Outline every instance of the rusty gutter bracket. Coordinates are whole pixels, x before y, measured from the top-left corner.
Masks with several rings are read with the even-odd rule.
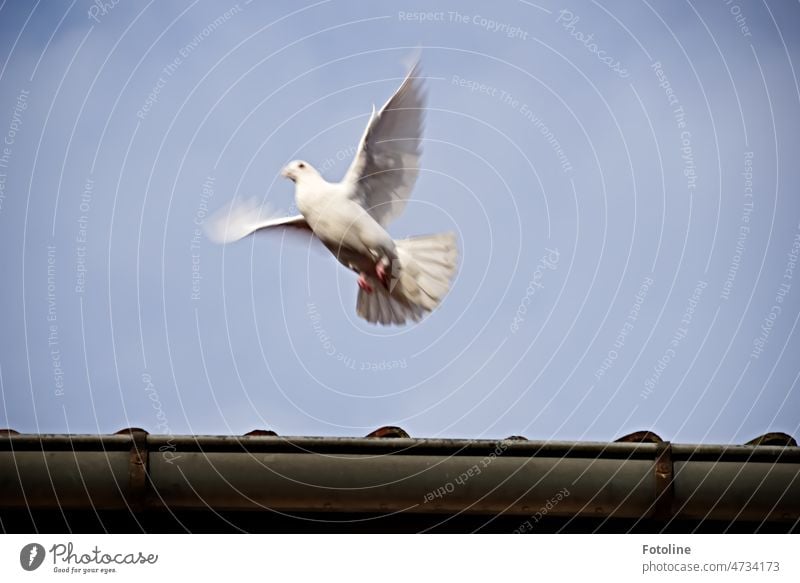
[[[129,428],[116,433],[120,434],[129,434],[131,438],[131,445],[128,468],[129,490],[128,505],[131,511],[135,512],[143,510],[147,506],[148,498],[148,491],[149,453],[147,440],[148,432],[139,428]]]
[[[652,512],[650,517],[657,520],[668,520],[673,516],[674,486],[674,468],[671,443],[667,441],[657,444],[657,448],[653,468],[655,480],[655,495]]]

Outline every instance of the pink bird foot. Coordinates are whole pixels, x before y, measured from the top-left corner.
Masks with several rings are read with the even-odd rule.
[[[390,275],[386,268],[387,267],[384,263],[385,259],[383,259],[377,263],[375,269],[377,278],[386,289],[389,289],[389,285]]]
[[[374,291],[372,286],[368,282],[364,273],[360,273],[358,280],[358,285],[360,289],[364,291],[368,294],[370,294]]]

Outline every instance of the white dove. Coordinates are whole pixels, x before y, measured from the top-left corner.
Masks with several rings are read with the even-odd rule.
[[[280,173],[295,183],[295,199],[300,215],[265,219],[257,206],[236,204],[220,212],[206,224],[210,239],[225,243],[240,239],[258,230],[285,227],[308,229],[348,268],[359,274],[358,283],[357,314],[371,323],[403,325],[409,319],[415,322],[438,306],[447,292],[456,269],[457,255],[456,236],[451,232],[394,241],[385,228],[391,220],[401,214],[415,184],[419,170],[424,108],[422,82],[416,64],[409,72],[396,92],[377,113],[374,107],[352,163],[342,181],[337,183],[327,182],[312,165],[302,160],[291,161]]]

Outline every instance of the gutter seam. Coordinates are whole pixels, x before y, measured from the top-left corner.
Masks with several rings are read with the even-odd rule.
[[[673,518],[674,488],[674,467],[671,442],[667,441],[658,444],[654,462],[655,494],[653,506],[653,510],[650,517],[659,520],[667,520]]]

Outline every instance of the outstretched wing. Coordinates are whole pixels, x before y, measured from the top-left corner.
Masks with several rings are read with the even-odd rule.
[[[292,228],[301,230],[311,234],[311,229],[302,215],[279,217],[272,215],[266,207],[259,206],[254,199],[246,199],[242,200],[235,200],[219,210],[203,224],[207,237],[217,243],[230,243],[241,239],[259,230],[280,227]]]
[[[418,64],[413,66],[397,91],[376,114],[374,108],[352,163],[343,181],[353,184],[356,200],[383,226],[401,214],[410,195],[418,175],[424,116],[424,103],[425,99]]]

